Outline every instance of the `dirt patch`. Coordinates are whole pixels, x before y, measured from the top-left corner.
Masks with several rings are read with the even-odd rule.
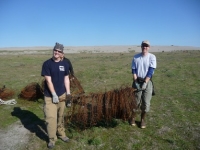
[[[13,124],[9,126],[4,130],[0,130],[0,144],[1,142],[0,150],[15,150],[25,148],[25,146],[28,142],[31,135],[30,131],[25,128],[24,127],[21,123],[22,122],[18,121]]]

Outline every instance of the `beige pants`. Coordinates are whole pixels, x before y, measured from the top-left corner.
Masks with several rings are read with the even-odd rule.
[[[64,94],[59,97],[60,102],[58,104],[54,104],[51,97],[44,97],[44,112],[45,118],[47,129],[48,136],[49,138],[49,142],[51,142],[55,143],[56,139],[57,141],[57,135],[60,138],[62,138],[66,136],[65,132],[64,123],[64,115],[65,105],[65,101],[61,101],[66,98],[66,94]]]

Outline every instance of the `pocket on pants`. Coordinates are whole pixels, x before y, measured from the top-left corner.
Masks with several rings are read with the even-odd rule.
[[[59,96],[59,102],[66,101],[66,94],[64,93],[63,95]]]

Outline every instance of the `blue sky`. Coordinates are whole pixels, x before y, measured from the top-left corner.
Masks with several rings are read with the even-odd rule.
[[[55,42],[61,43],[65,46],[93,46],[116,45],[139,45],[142,40],[149,40],[152,45],[167,45],[190,46],[195,46],[200,47],[200,0],[0,0],[0,47],[47,46],[54,46]]]

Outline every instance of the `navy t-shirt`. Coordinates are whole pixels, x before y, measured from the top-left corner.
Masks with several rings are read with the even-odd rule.
[[[44,76],[51,76],[51,78],[55,91],[58,97],[59,96],[60,96],[66,92],[65,83],[64,85],[64,80],[65,76],[69,75],[69,66],[67,62],[66,61],[62,61],[56,62],[51,58],[43,63],[41,75]],[[51,97],[52,95],[48,87],[46,82],[45,81],[44,90],[44,95],[48,97]]]

